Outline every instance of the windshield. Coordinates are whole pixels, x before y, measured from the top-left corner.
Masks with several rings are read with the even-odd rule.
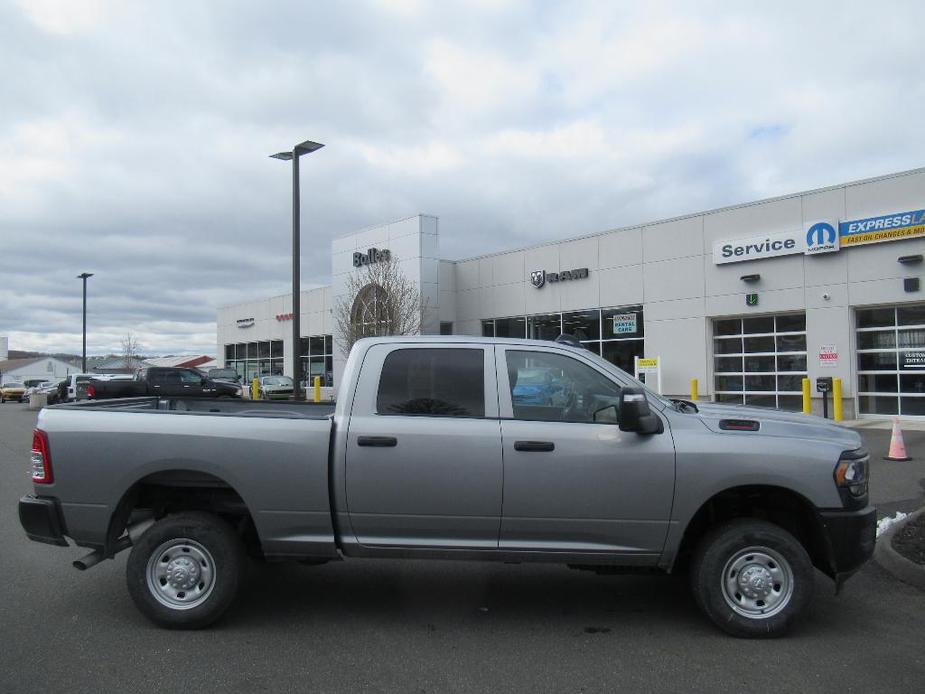
[[[581,350],[584,355],[590,358],[597,364],[612,374],[621,379],[628,379],[636,385],[644,389],[648,395],[666,407],[672,405],[670,400],[656,393],[650,389],[643,383],[599,355],[587,350]]]
[[[288,377],[265,377],[264,380],[264,385],[268,385],[291,386],[293,381]]]
[[[3,385],[4,388],[21,389],[25,387],[23,383],[13,382],[9,382]]]

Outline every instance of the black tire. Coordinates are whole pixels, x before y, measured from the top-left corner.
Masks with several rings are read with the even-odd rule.
[[[156,625],[173,629],[201,629],[218,620],[233,603],[244,580],[247,564],[243,543],[232,527],[218,516],[204,512],[184,512],[164,518],[150,527],[133,547],[127,563],[126,577],[129,592],[138,609]],[[157,573],[168,574],[172,581],[165,576],[155,577]]]
[[[799,618],[811,601],[814,590],[814,572],[811,560],[801,543],[783,528],[768,522],[752,519],[740,519],[715,528],[702,539],[695,553],[691,567],[690,580],[695,600],[704,613],[721,629],[734,636],[749,638],[771,638],[784,635]]]

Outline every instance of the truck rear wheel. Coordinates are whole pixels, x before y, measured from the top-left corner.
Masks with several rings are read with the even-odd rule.
[[[246,558],[242,541],[230,525],[217,516],[202,512],[186,512],[166,517],[151,526],[133,547],[127,563],[127,584],[130,595],[141,612],[157,625],[175,629],[196,629],[206,627],[221,617],[233,602],[243,581],[246,568]]]
[[[799,617],[811,600],[814,588],[814,575],[812,563],[805,549],[790,533],[772,523],[751,519],[740,519],[718,527],[704,537],[697,549],[691,569],[691,583],[695,599],[699,606],[718,627],[734,636],[752,638],[768,638],[783,635]]]

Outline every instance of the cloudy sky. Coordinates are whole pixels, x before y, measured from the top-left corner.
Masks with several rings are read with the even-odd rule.
[[[303,286],[328,283],[330,238],[361,228],[422,212],[440,216],[442,256],[459,258],[923,166],[925,162],[925,2],[628,3],[483,0],[309,2],[0,0],[0,335],[9,335],[11,348],[80,352],[80,272],[95,272],[89,283],[89,353],[118,352],[121,335],[135,333],[146,353],[215,353],[215,310],[221,305],[286,293],[290,282],[290,169],[267,155],[309,138],[328,146],[303,160]]]

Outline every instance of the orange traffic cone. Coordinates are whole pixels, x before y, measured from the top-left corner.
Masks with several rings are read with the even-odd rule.
[[[901,430],[899,424],[899,417],[894,417],[889,450],[888,454],[884,459],[889,461],[904,462],[912,460],[912,458],[908,457],[906,451]]]

